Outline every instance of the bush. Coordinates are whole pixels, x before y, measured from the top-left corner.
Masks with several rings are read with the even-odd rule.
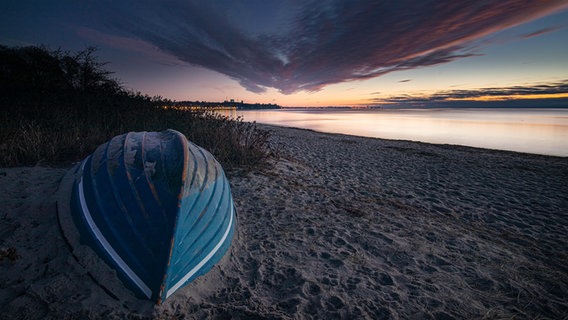
[[[66,164],[83,159],[97,147],[114,136],[130,131],[160,131],[170,128],[183,132],[189,140],[209,150],[225,168],[261,166],[269,155],[267,140],[268,133],[257,128],[254,123],[248,123],[239,118],[233,119],[211,112],[188,110],[172,106],[174,102],[158,97],[151,97],[126,90],[103,69],[104,64],[97,62],[92,48],[74,55],[57,51],[51,52],[42,47],[9,48],[0,46],[0,122],[0,166],[17,166],[41,163],[52,165]]]

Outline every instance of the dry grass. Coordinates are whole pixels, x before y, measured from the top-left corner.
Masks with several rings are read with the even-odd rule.
[[[48,114],[40,115],[29,118],[15,114],[3,114],[1,122],[11,124],[0,128],[0,166],[5,167],[27,165],[34,165],[40,163],[51,165],[63,165],[80,160],[92,152],[98,146],[116,135],[131,131],[160,131],[170,128],[184,133],[189,140],[209,150],[225,168],[244,167],[253,167],[262,164],[270,154],[267,143],[268,133],[257,128],[256,124],[244,122],[241,118],[231,119],[214,113],[194,112],[170,109],[166,110],[155,107],[130,110],[100,110],[90,113],[71,109],[52,111]]]

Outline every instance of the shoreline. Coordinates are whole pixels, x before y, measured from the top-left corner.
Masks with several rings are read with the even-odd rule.
[[[355,138],[370,139],[375,140],[408,143],[413,143],[436,147],[452,149],[457,149],[461,148],[477,150],[484,152],[489,152],[508,153],[512,155],[518,154],[524,156],[549,157],[553,158],[568,159],[568,156],[564,156],[545,154],[532,153],[519,151],[496,149],[464,145],[456,144],[427,142],[418,140],[398,139],[393,139],[358,135],[333,132],[325,132],[307,128],[270,124],[256,122],[256,125],[261,129],[269,130],[278,128],[285,129],[291,129],[301,131],[305,131],[317,134],[336,135],[347,139],[351,137]],[[248,123],[252,121],[244,121]]]
[[[308,128],[327,133],[339,133],[365,137],[439,144],[458,145],[523,153],[568,157],[568,145],[562,137],[568,137],[567,108],[552,109],[520,108],[498,109],[439,108],[435,109],[404,109],[388,110],[358,109],[350,111],[344,110],[318,109],[273,111],[267,110],[236,112],[247,121],[256,121],[267,125],[284,126],[292,128]]]
[[[280,153],[269,167],[244,174],[231,174],[229,179],[239,216],[238,234],[223,262],[170,298],[161,306],[141,307],[138,301],[112,297],[99,287],[73,258],[57,226],[55,203],[59,182],[70,168],[25,167],[0,169],[0,248],[15,248],[18,257],[12,261],[6,257],[0,263],[0,318],[122,318],[131,316],[159,319],[178,316],[201,318],[231,316],[287,319],[302,318],[472,318],[537,317],[562,318],[568,310],[568,256],[565,252],[568,242],[568,158],[450,145],[362,137],[259,124],[262,129],[271,131],[271,146]]]

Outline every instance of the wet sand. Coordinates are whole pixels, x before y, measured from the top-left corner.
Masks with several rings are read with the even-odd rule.
[[[306,130],[266,126],[272,132],[271,145],[278,155],[268,167],[245,174],[229,173],[238,216],[237,234],[229,253],[211,272],[179,291],[159,307],[137,299],[112,281],[101,283],[71,252],[57,220],[56,202],[59,185],[69,168],[23,167],[0,170],[0,319],[150,318],[163,319],[194,318],[247,318],[298,319],[362,318],[383,319],[540,318],[563,319],[568,313],[568,159],[462,147],[376,139],[319,133]]]

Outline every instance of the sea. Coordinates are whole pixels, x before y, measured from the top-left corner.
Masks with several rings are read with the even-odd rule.
[[[536,154],[568,157],[568,109],[542,109],[536,108],[508,109],[475,109],[471,108],[455,109],[380,109],[284,108],[265,110],[244,110],[230,111],[230,116],[242,116],[244,121],[248,121],[281,126],[309,129],[322,132],[388,139],[418,141],[439,144],[459,145]]]

